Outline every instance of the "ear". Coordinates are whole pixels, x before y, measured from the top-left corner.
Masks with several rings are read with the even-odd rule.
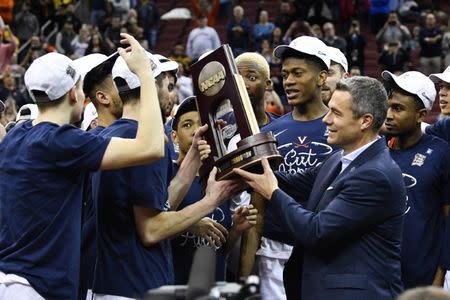
[[[420,109],[416,114],[417,119],[416,122],[419,123],[424,122],[428,112],[427,111],[424,107],[423,109]]]
[[[177,132],[173,130],[172,129],[171,134],[172,140],[174,144],[178,144],[178,141]]]
[[[104,105],[106,105],[110,104],[110,100],[108,96],[103,92],[99,90],[95,94],[96,101]]]
[[[265,90],[268,91],[272,90],[272,83],[271,79],[267,78],[265,81]]]
[[[72,106],[77,104],[76,90],[76,86],[75,86],[71,88],[68,94],[69,104]],[[85,99],[81,100],[84,101],[84,100]]]
[[[317,78],[317,85],[320,87],[322,87],[324,84],[327,78],[328,74],[328,72],[324,70],[322,70],[318,73]]]
[[[364,114],[361,118],[361,130],[363,131],[374,128],[373,127],[373,115],[371,114]]]
[[[349,78],[350,75],[349,72],[345,72],[343,76],[343,79],[345,79]]]

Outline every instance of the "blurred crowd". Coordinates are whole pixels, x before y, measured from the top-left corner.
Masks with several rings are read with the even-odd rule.
[[[263,55],[269,64],[273,90],[268,92],[268,111],[280,114],[290,109],[286,102],[282,86],[280,61],[272,54],[276,46],[289,43],[298,36],[306,35],[318,37],[328,45],[338,48],[346,55],[349,65],[349,74],[366,74],[366,53],[374,54],[381,68],[397,74],[410,70],[418,69],[425,74],[437,73],[450,63],[450,24],[448,20],[449,12],[442,8],[443,1],[402,1],[376,0],[338,1],[332,0],[310,1],[276,0],[277,11],[269,10],[275,1],[256,1],[257,12],[246,12],[244,8],[250,1],[230,0],[194,0],[190,1],[173,1],[172,7],[186,7],[191,11],[192,19],[186,32],[187,38],[175,42],[173,49],[165,49],[163,54],[178,62],[180,66],[177,94],[179,100],[192,95],[192,82],[189,76],[189,67],[202,53],[216,48],[223,43],[229,43],[235,56],[248,51],[256,51]],[[7,0],[0,3],[0,98],[6,103],[6,109],[0,118],[0,123],[4,125],[13,120],[21,106],[31,102],[23,83],[23,74],[32,61],[43,54],[55,51],[76,59],[91,53],[111,54],[119,45],[120,33],[127,32],[133,35],[146,50],[158,49],[158,30],[161,26],[161,15],[167,12],[160,9],[161,4],[154,0]],[[376,49],[366,49],[369,39],[376,41]]]

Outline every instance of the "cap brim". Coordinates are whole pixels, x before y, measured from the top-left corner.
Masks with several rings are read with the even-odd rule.
[[[178,71],[178,67],[179,67],[177,62],[173,61],[168,61],[160,64],[161,70],[161,72],[172,72],[170,71],[176,72]]]
[[[184,114],[186,112],[183,112],[185,106],[189,105],[190,103],[188,102],[194,101],[195,103],[196,99],[196,96],[189,96],[187,97],[181,101],[180,105],[177,108],[177,110],[172,120],[176,119],[174,118],[179,118],[181,112],[182,113]],[[173,127],[173,121],[171,124],[171,129],[174,130]]]
[[[430,80],[431,80],[435,83],[443,82],[450,83],[450,72],[438,73],[429,75]]]
[[[274,56],[280,59],[286,50],[291,49],[296,51],[298,51],[293,48],[288,46],[289,45],[278,45],[274,50]]]
[[[415,95],[416,91],[411,91],[405,83],[400,77],[388,71],[383,71],[382,74],[381,73],[383,79],[388,82],[394,82],[397,86],[406,91]]]
[[[328,63],[326,62],[320,57],[314,54],[306,52],[300,51],[297,49],[288,45],[280,45],[276,47],[274,51],[274,56],[280,59],[281,59],[284,54],[287,50],[291,50],[296,52],[307,57],[313,57],[317,58],[320,62],[323,62],[323,66],[325,66],[326,70],[329,70],[330,65],[331,61],[328,60]]]
[[[92,73],[99,69],[97,68],[105,63],[110,62],[110,64],[111,68],[110,68],[109,72],[111,72],[113,66],[116,59],[120,56],[118,52],[117,51],[107,57],[102,61],[99,61],[98,64],[94,65],[85,75],[85,79],[88,75],[90,76],[94,75],[94,76],[96,75]]]

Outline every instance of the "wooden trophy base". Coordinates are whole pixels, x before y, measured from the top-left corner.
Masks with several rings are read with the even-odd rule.
[[[229,153],[217,160],[214,164],[218,170],[216,178],[218,180],[230,179],[236,176],[232,169],[239,168],[254,173],[263,173],[261,162],[261,158],[267,158],[272,168],[277,168],[281,162],[282,158],[277,149],[277,142],[272,133],[273,132],[262,132],[250,136],[242,140],[237,143],[237,149]]]

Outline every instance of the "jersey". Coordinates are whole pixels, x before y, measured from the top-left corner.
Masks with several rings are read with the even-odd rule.
[[[404,221],[403,239],[401,256],[402,260],[402,279],[405,289],[426,285],[431,285],[442,254],[444,227],[444,218],[442,210],[442,206],[450,201],[450,148],[446,142],[434,136],[423,134],[418,143],[407,149],[396,150],[390,149],[391,156],[399,166],[402,171],[408,198],[408,206]]]
[[[147,290],[161,286],[173,283],[173,272],[171,248],[169,240],[164,240],[153,246],[145,247],[141,242],[136,228],[133,207],[138,206],[164,211],[169,210],[167,188],[172,177],[172,164],[167,146],[164,158],[150,164],[116,170],[109,170],[94,173],[92,177],[92,186],[97,223],[97,257],[93,290],[99,294],[114,295],[133,298],[142,298]],[[101,136],[110,137],[135,138],[138,126],[137,121],[128,119],[119,119],[101,132]]]
[[[172,240],[173,261],[175,273],[175,284],[187,284],[195,250],[204,245],[209,245],[206,240],[189,232],[185,232]],[[232,223],[229,201],[225,201],[210,214],[206,216],[218,222],[228,230],[230,230]],[[202,198],[200,179],[196,177],[182,202],[180,204],[178,210],[195,203]],[[216,281],[225,281],[225,264],[226,260],[225,245],[222,245],[220,248],[216,249]],[[178,172],[179,166],[174,163],[174,168],[175,172]]]
[[[92,288],[94,270],[96,254],[95,231],[95,218],[92,193],[91,180],[91,173],[86,178],[84,186],[85,188],[85,195],[83,196],[82,217],[81,244],[80,273],[80,280],[79,299],[86,299],[87,290]],[[98,135],[106,127],[100,126],[100,125],[88,131],[94,135]]]
[[[71,125],[60,126],[49,122],[42,122],[34,126],[31,121],[27,121],[9,132],[0,145],[0,218],[1,222],[0,233],[0,271],[26,278],[40,295],[47,299],[77,299],[79,280],[81,231],[81,216],[83,191],[83,184],[88,173],[99,168],[110,139],[85,132]]]

